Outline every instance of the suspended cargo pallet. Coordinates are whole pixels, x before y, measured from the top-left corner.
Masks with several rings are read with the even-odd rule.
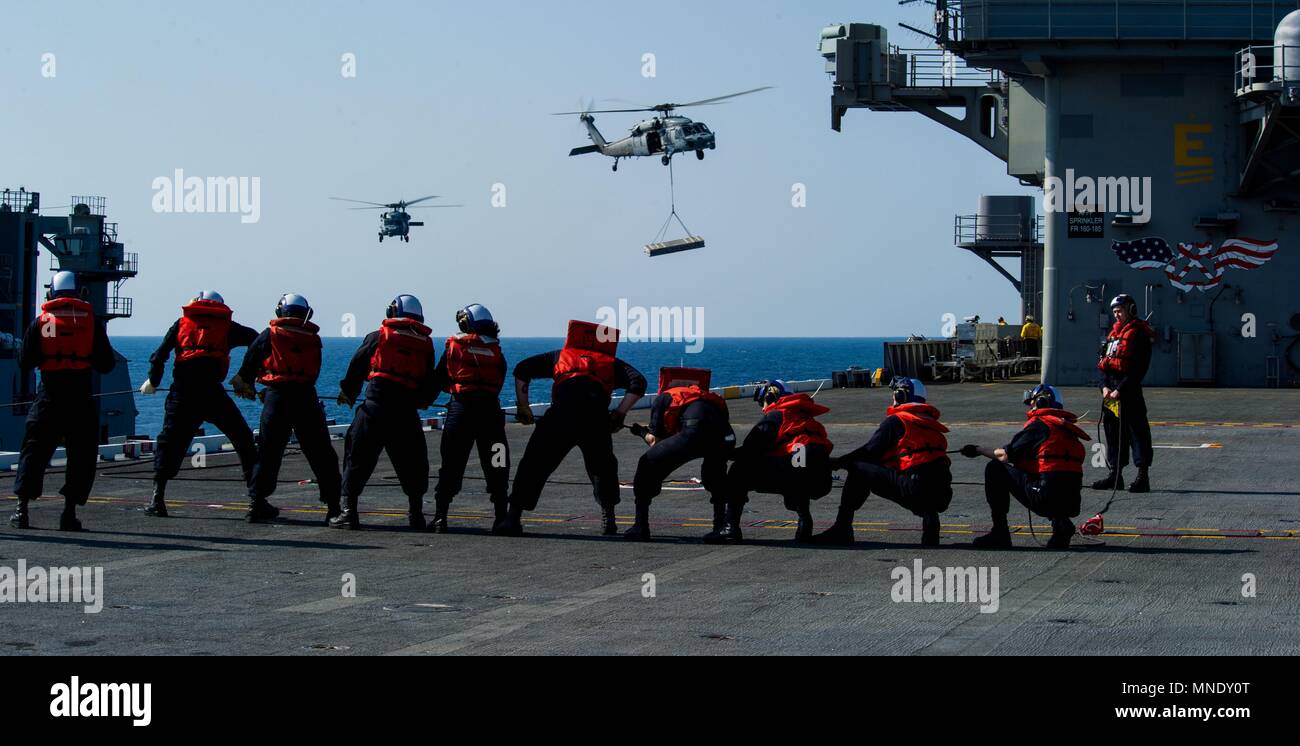
[[[644,251],[648,256],[653,257],[702,248],[705,246],[705,240],[698,236],[688,236],[684,238],[661,242],[647,244]]]

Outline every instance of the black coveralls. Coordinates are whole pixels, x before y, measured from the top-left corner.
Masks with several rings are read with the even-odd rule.
[[[442,427],[438,480],[434,488],[435,500],[440,505],[450,504],[462,488],[464,474],[472,450],[476,447],[486,482],[486,490],[493,504],[504,508],[508,500],[509,450],[505,432],[505,416],[501,408],[498,394],[485,391],[469,391],[452,395]],[[450,382],[447,371],[447,359],[445,354],[435,370],[435,391],[440,392],[448,389]]]
[[[1103,374],[1103,386],[1119,391],[1120,418],[1116,418],[1109,410],[1103,407],[1102,419],[1106,440],[1108,465],[1114,470],[1129,465],[1131,452],[1133,464],[1140,468],[1150,467],[1153,459],[1152,438],[1142,383],[1151,363],[1152,345],[1150,337],[1140,332],[1132,336],[1125,352],[1126,371],[1123,375]],[[1121,441],[1126,448],[1121,451]]]
[[[515,475],[510,501],[512,509],[534,510],[547,480],[575,446],[581,450],[596,502],[605,509],[620,503],[617,459],[613,451],[609,409],[611,398],[596,380],[583,376],[574,376],[554,386],[551,406],[537,422]],[[520,362],[514,369],[514,377],[525,381],[552,378],[561,351],[557,350],[532,356]],[[633,395],[644,395],[647,381],[638,370],[621,359],[616,359],[614,388]]]
[[[167,481],[175,477],[200,426],[205,422],[211,423],[229,439],[239,458],[245,483],[250,479],[258,455],[253,433],[235,403],[224,389],[225,363],[221,360],[210,358],[196,358],[173,364],[173,380],[165,402],[165,416],[162,430],[158,436],[154,459],[155,480]],[[179,319],[168,331],[159,347],[151,356],[149,380],[154,387],[160,386],[168,357],[177,346]],[[231,321],[228,333],[229,348],[246,347],[258,337],[257,331]]]
[[[994,526],[1005,527],[1011,496],[1034,513],[1049,519],[1073,518],[1079,515],[1081,507],[1082,473],[1050,472],[1035,476],[1018,468],[1012,464],[1036,459],[1038,450],[1050,435],[1050,428],[1042,422],[1034,422],[1018,433],[1005,448],[1008,456],[1008,463],[990,459],[985,472],[985,491]]]
[[[919,517],[929,513],[943,513],[949,506],[952,498],[950,461],[942,459],[919,465],[905,471],[889,468],[880,463],[887,453],[897,445],[904,435],[905,425],[899,417],[891,415],[882,422],[867,444],[838,459],[848,471],[841,494],[841,509],[855,511],[861,508],[872,493],[896,503]]]
[[[774,410],[769,412],[753,427],[736,453],[736,457],[728,472],[727,479],[728,502],[737,509],[747,504],[749,491],[782,495],[785,507],[789,510],[799,512],[807,509],[811,501],[826,496],[832,487],[829,451],[817,444],[808,444],[804,450],[805,463],[795,467],[792,453],[774,452],[783,419],[781,411]]]
[[[99,438],[98,406],[93,397],[94,373],[106,374],[115,368],[116,358],[108,338],[104,321],[96,318],[90,364],[91,369],[42,372],[35,399],[27,416],[13,493],[22,500],[39,499],[43,490],[44,476],[50,460],[62,440],[66,452],[65,484],[60,491],[69,506],[85,504],[95,481]],[[41,350],[41,325],[38,321],[27,327],[18,364],[25,372],[39,367],[44,360]]]
[[[698,400],[687,405],[680,414],[680,429],[675,435],[665,432],[663,418],[671,402],[671,395],[661,393],[653,402],[648,429],[656,436],[656,443],[640,457],[633,482],[633,492],[636,506],[649,506],[654,498],[661,493],[663,481],[679,468],[694,459],[702,458],[701,478],[704,488],[710,493],[712,505],[726,505],[726,473],[728,458],[735,444],[727,411],[710,402]]]
[[[314,384],[280,382],[264,384],[263,404],[257,437],[257,458],[249,485],[248,496],[254,500],[265,499],[275,492],[283,457],[291,435],[296,436],[298,444],[314,475],[320,492],[320,501],[328,505],[338,505],[340,498],[340,481],[339,459],[330,438],[324,409]],[[241,379],[251,384],[264,372],[263,363],[271,353],[271,334],[268,328],[260,334],[248,348],[238,374]]]
[[[420,512],[423,497],[428,490],[429,462],[420,411],[431,404],[436,393],[434,386],[435,354],[431,343],[424,378],[416,390],[379,376],[368,382],[365,400],[357,408],[346,436],[342,493],[349,506],[355,506],[376,466],[381,452],[387,453],[412,512]],[[381,336],[377,330],[367,336],[352,358],[345,377],[340,383],[340,390],[355,401],[371,371],[371,361]]]

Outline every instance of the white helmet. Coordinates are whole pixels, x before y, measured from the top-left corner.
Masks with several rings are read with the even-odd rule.
[[[276,305],[275,314],[277,318],[289,316],[309,320],[314,312],[305,296],[293,293],[285,293]]]
[[[410,318],[422,323],[424,319],[421,302],[414,295],[402,294],[393,299],[388,308],[386,314],[387,318]]]
[[[200,290],[195,299],[198,300],[203,300],[224,303],[224,299],[220,293],[212,290]]]
[[[68,271],[59,271],[53,277],[49,289],[48,297],[52,298],[78,295],[79,289],[75,273]]]
[[[495,333],[497,328],[492,315],[486,307],[476,303],[467,306],[459,310],[456,315],[456,321],[461,332],[466,333],[479,333],[491,335]]]

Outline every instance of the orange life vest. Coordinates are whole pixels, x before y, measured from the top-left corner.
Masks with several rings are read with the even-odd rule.
[[[681,415],[688,406],[697,401],[706,401],[718,408],[725,414],[728,410],[725,400],[716,394],[701,389],[695,386],[679,386],[660,391],[660,395],[665,394],[670,395],[670,402],[663,415],[662,426],[664,433],[669,436],[678,433],[681,428]]]
[[[454,395],[469,392],[483,391],[498,394],[501,390],[505,379],[506,369],[505,360],[498,341],[494,339],[490,341],[477,334],[463,334],[447,338],[444,356],[450,381],[449,392]]]
[[[42,360],[40,367],[43,372],[66,370],[89,370],[93,348],[95,323],[92,306],[83,300],[65,297],[52,299],[41,306],[42,314],[37,318],[40,326],[40,347]]]
[[[888,407],[886,415],[900,418],[904,428],[903,437],[882,457],[881,465],[904,472],[921,465],[941,460],[950,461],[945,453],[948,449],[945,434],[949,430],[939,422],[940,412],[933,406],[922,403],[909,403]]]
[[[784,397],[764,408],[764,415],[778,410],[782,416],[782,422],[777,435],[777,442],[772,454],[793,453],[801,447],[811,444],[822,445],[828,454],[833,448],[825,427],[814,418],[818,415],[828,413],[830,409],[816,403],[808,394],[800,393]]]
[[[1108,335],[1105,351],[1098,364],[1098,369],[1104,373],[1121,376],[1131,372],[1134,340],[1138,335],[1144,335],[1151,339],[1156,335],[1147,322],[1140,320],[1132,320],[1121,326],[1117,323],[1113,325]]]
[[[615,359],[620,332],[614,328],[581,321],[570,321],[565,343],[554,369],[553,379],[555,386],[574,377],[586,377],[598,382],[607,394],[611,394],[615,384]]]
[[[379,341],[370,361],[371,371],[367,380],[378,378],[392,381],[412,389],[417,389],[428,374],[428,361],[433,348],[430,336],[430,328],[411,318],[393,318],[384,320],[381,325]]]
[[[1025,429],[1039,421],[1048,427],[1049,435],[1039,447],[1034,457],[1018,461],[1014,465],[1024,472],[1035,475],[1054,472],[1082,474],[1086,450],[1082,442],[1091,439],[1087,433],[1074,424],[1077,419],[1075,414],[1060,409],[1037,409],[1028,413]]]
[[[666,392],[670,389],[678,387],[694,386],[704,391],[709,391],[711,380],[711,371],[707,369],[676,367],[665,367],[660,369],[658,392]]]
[[[315,324],[300,318],[287,317],[270,320],[270,352],[262,362],[263,372],[259,379],[262,384],[288,383],[314,385],[320,373],[322,358],[322,342],[318,335],[319,327]]]
[[[206,300],[195,300],[183,307],[177,338],[177,362],[181,363],[200,358],[205,358],[223,361],[222,376],[229,370],[229,334],[232,312],[224,303]]]

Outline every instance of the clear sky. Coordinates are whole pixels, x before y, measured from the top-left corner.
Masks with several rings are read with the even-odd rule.
[[[213,4],[140,1],[11,3],[5,8],[0,74],[7,105],[0,121],[0,184],[40,191],[46,205],[63,205],[70,194],[102,194],[129,250],[140,254],[140,275],[123,288],[135,301],[135,318],[113,322],[113,334],[160,335],[184,301],[202,287],[220,290],[245,324],[261,325],[283,291],[306,293],[326,334],[338,334],[341,315],[355,313],[362,332],[377,324],[390,297],[403,291],[419,295],[436,330],[449,331],[455,309],[472,301],[490,306],[507,335],[560,336],[568,318],[593,318],[598,307],[618,305],[704,307],[706,334],[718,336],[857,336],[937,334],[943,313],[1019,319],[1017,294],[992,268],[952,246],[952,217],[975,212],[979,195],[1030,193],[1004,174],[1006,166],[973,144],[916,114],[850,112],[840,135],[830,130],[830,83],[817,49],[820,28],[833,22],[875,22],[889,27],[891,42],[916,47],[928,42],[897,27],[899,19],[928,29],[929,6],[897,7],[892,0],[845,2],[488,2],[231,2]],[[668,173],[654,158],[623,162],[617,174],[599,154],[568,159],[568,149],[589,143],[576,117],[552,117],[588,98],[652,103],[701,99],[764,85],[777,89],[684,113],[707,123],[719,137],[703,163],[688,154],[675,162],[679,214],[709,245],[700,251],[650,260],[642,251],[668,216]],[[260,177],[260,220],[244,225],[237,214],[156,214],[153,180],[179,169],[190,175]],[[349,211],[328,196],[384,201],[438,194],[465,208],[418,211],[429,225],[413,230],[411,243],[377,242],[377,213]],[[636,115],[605,114],[596,121],[611,140],[637,121]],[[790,206],[795,183],[807,187],[807,207]],[[494,184],[505,185],[506,207],[492,207]],[[347,52],[356,55],[356,78],[341,74]],[[655,78],[642,76],[646,53],[655,54]],[[54,54],[55,77],[42,76],[45,53]]]

